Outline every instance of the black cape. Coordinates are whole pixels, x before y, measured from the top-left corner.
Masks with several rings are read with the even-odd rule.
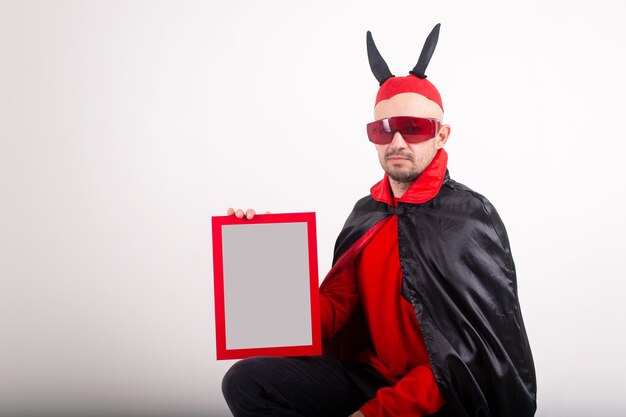
[[[474,417],[529,417],[536,413],[536,380],[533,360],[518,301],[515,269],[505,228],[496,210],[486,198],[452,179],[446,171],[442,187],[434,198],[422,204],[399,203],[397,208],[376,200],[369,195],[358,201],[348,218],[336,242],[332,268],[325,281],[331,280],[341,265],[352,261],[389,216],[398,215],[398,246],[403,277],[401,295],[412,305],[421,327],[432,370],[445,403],[435,416]],[[351,361],[359,341],[367,340],[368,334],[358,308],[346,325],[333,337],[324,341],[324,353]]]

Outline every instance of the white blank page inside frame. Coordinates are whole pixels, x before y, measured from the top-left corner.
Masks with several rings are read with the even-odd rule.
[[[226,336],[226,349],[234,349],[310,345],[312,341],[308,235],[306,221],[292,223],[273,223],[238,225],[222,225],[222,240],[224,283],[224,297]]]

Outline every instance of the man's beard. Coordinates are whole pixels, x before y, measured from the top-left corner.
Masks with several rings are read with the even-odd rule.
[[[396,152],[390,152],[384,156],[385,164],[382,165],[383,169],[391,179],[397,182],[404,183],[410,183],[416,180],[420,174],[420,173],[417,167],[412,167],[409,171],[405,171],[397,172],[392,169],[387,167],[388,158],[395,156],[400,156],[404,157],[408,159],[412,162],[414,162],[414,155],[410,153]]]

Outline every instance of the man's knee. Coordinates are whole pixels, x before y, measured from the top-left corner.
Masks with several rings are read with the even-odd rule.
[[[242,385],[246,385],[248,384],[244,381],[250,377],[249,373],[247,370],[249,360],[253,358],[241,360],[232,365],[230,369],[227,371],[222,380],[222,390],[224,397],[228,400],[233,397]]]
[[[275,358],[263,357],[253,357],[238,361],[227,371],[222,380],[222,392],[227,401],[232,398],[236,397],[242,392],[250,393],[255,391],[262,385],[261,378],[265,373],[266,369]]]

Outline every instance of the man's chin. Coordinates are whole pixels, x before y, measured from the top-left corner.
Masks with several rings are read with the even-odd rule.
[[[407,171],[389,169],[385,170],[388,176],[393,180],[397,182],[406,183],[410,183],[414,181],[420,174],[415,171]]]

